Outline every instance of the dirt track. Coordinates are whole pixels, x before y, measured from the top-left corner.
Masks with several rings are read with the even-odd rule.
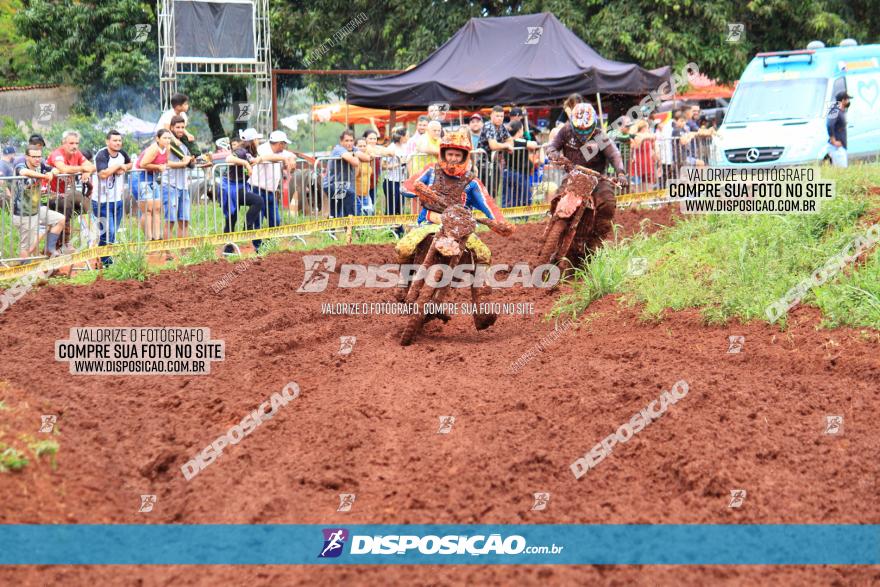
[[[295,293],[305,274],[300,254],[276,254],[258,261],[217,295],[211,286],[232,268],[224,261],[160,275],[143,284],[103,282],[87,287],[42,288],[27,295],[0,319],[0,399],[15,407],[4,426],[13,436],[39,425],[39,414],[59,414],[61,448],[56,472],[43,463],[0,478],[1,523],[880,523],[878,492],[880,437],[874,418],[880,406],[880,345],[876,331],[816,330],[817,312],[797,307],[786,333],[762,324],[705,327],[695,312],[680,312],[659,324],[640,323],[637,312],[606,298],[589,309],[579,328],[567,332],[513,376],[508,367],[554,329],[543,317],[556,298],[536,289],[498,290],[492,301],[535,303],[534,316],[502,316],[492,329],[476,333],[468,316],[456,316],[447,326],[433,322],[415,345],[402,349],[396,342],[403,318],[394,316],[324,316],[320,303],[379,302],[389,299],[387,289],[331,289],[319,294]],[[438,584],[478,583],[685,584],[869,584],[880,580],[878,567],[837,568],[653,567],[423,567],[413,568],[200,567],[0,569],[0,583],[138,584],[215,584],[249,582],[268,585],[361,583]],[[204,377],[70,376],[67,363],[54,362],[54,340],[66,337],[71,326],[210,326],[213,338],[226,340],[226,359]],[[179,466],[290,380],[299,383],[303,395],[188,483]],[[681,378],[689,382],[689,395],[579,481],[568,465]],[[495,263],[525,260],[542,227],[526,225],[508,240],[488,235]],[[340,263],[386,263],[394,261],[390,245],[328,248]],[[615,219],[630,235],[644,216],[666,225],[670,212],[626,210]],[[823,434],[825,415],[844,415],[844,435]],[[547,511],[530,512],[536,490],[552,493]],[[340,492],[358,495],[351,513],[336,513]],[[741,509],[727,508],[731,489],[747,489],[748,495]],[[139,515],[140,494],[157,494],[155,511]],[[728,354],[728,335],[745,335],[742,353]],[[358,337],[351,355],[339,356],[340,336]],[[457,418],[450,434],[436,434],[443,414]]]

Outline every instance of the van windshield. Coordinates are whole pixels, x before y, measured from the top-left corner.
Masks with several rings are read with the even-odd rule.
[[[739,83],[724,123],[738,123],[793,119],[812,119],[823,115],[823,104],[825,89],[827,85],[827,78],[810,78],[806,79],[797,79]]]

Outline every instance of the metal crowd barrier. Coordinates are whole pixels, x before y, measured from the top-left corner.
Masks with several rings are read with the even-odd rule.
[[[104,182],[92,173],[84,183],[80,175],[61,175],[53,188],[39,181],[39,212],[23,218],[13,215],[13,197],[19,192],[23,198],[30,180],[19,177],[0,177],[0,264],[7,265],[38,259],[50,253],[45,246],[49,221],[56,218],[55,211],[65,216],[65,229],[59,240],[61,252],[71,252],[100,245],[194,236],[216,235],[335,218],[357,213],[357,193],[365,190],[355,184],[362,173],[370,173],[368,193],[361,194],[375,215],[411,214],[419,211],[415,200],[402,197],[401,183],[433,159],[430,155],[417,154],[408,158],[386,157],[355,168],[341,158],[320,157],[313,163],[297,158],[289,175],[279,163],[257,165],[249,176],[225,163],[153,174],[132,170]],[[564,178],[564,171],[547,161],[542,145],[536,150],[518,146],[511,152],[472,151],[473,170],[502,208],[548,203]],[[711,136],[690,135],[683,139],[664,140],[655,138],[622,150],[630,184],[629,193],[641,193],[664,187],[684,164],[709,164],[714,154]],[[145,199],[144,194],[151,194],[155,200]]]
[[[709,166],[715,159],[715,146],[712,136],[689,133],[683,137],[667,139],[652,136],[646,140],[638,142],[634,140],[628,141],[626,145],[618,145],[630,184],[629,193],[642,193],[658,189],[664,189],[671,180],[677,179],[680,166]]]

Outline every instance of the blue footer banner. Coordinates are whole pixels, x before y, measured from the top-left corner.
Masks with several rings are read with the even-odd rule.
[[[15,525],[0,525],[0,564],[34,565],[71,564],[119,565],[262,564],[599,564],[809,565],[880,565],[880,525],[387,525],[115,525]]]

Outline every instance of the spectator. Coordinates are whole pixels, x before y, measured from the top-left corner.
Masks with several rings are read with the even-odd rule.
[[[12,177],[14,174],[14,164],[13,162],[16,156],[16,150],[14,146],[4,146],[2,152],[2,157],[0,157],[0,177]]]
[[[69,176],[75,174],[80,174],[83,186],[90,183],[94,165],[85,158],[79,148],[81,138],[79,132],[72,130],[66,130],[62,136],[62,145],[51,153],[47,161],[48,165],[57,169],[60,174],[69,175],[61,178],[57,174],[50,183],[51,194],[49,201],[49,208],[65,215],[65,231],[62,245],[62,252],[73,252],[69,244],[69,232],[73,213],[80,214],[86,212],[90,207],[88,199],[76,190],[76,179]]]
[[[677,140],[678,135],[674,134],[675,120],[672,116],[661,120],[658,126],[658,141],[657,145],[661,169],[660,170],[660,188],[666,188],[670,181],[677,178],[677,170],[675,164],[675,154],[674,144]]]
[[[32,145],[38,147],[41,151],[46,148],[46,144],[44,139],[42,135],[36,134],[32,134],[28,140],[28,146]],[[13,168],[17,167],[19,165],[26,163],[26,158],[25,154],[23,154],[16,157],[12,162]],[[25,148],[25,152],[28,150]]]
[[[641,184],[645,191],[652,189],[656,179],[656,173],[655,169],[657,158],[655,147],[655,138],[649,129],[648,121],[641,119],[634,123],[632,130],[634,134],[631,144],[632,159],[630,163],[629,175],[635,179],[635,184]]]
[[[392,154],[391,150],[378,144],[378,140],[379,136],[377,130],[371,129],[364,132],[363,137],[365,140],[365,151],[372,159],[372,169],[369,192],[369,196],[371,203],[371,207],[375,212],[376,190],[382,168],[382,157]]]
[[[369,161],[369,155],[355,150],[354,133],[346,129],[340,136],[339,143],[332,149],[330,157],[336,159],[330,162],[328,173],[324,183],[324,188],[331,196],[331,217],[355,216],[356,212],[354,181],[354,174],[359,164],[363,161]]]
[[[164,175],[167,169],[169,147],[172,140],[172,132],[161,127],[157,132],[155,141],[148,146],[139,156],[133,167],[131,190],[133,194],[138,201],[141,214],[141,225],[147,241],[156,240],[161,240],[162,236],[161,222],[162,218],[162,194],[156,178]]]
[[[628,165],[631,160],[630,144],[635,135],[633,132],[631,135],[632,121],[627,117],[623,117],[621,124],[618,128],[612,125],[612,129],[608,133],[608,137],[614,141],[621,155],[624,165]]]
[[[515,120],[510,125],[509,130],[512,136],[514,147],[510,159],[509,165],[502,172],[502,207],[531,205],[532,201],[530,184],[532,175],[540,161],[537,143],[524,139],[524,128],[522,122]]]
[[[416,147],[416,153],[412,159],[412,164],[410,168],[413,173],[419,172],[426,166],[437,162],[439,157],[439,149],[442,127],[439,121],[432,121],[427,124],[427,129],[424,135],[418,139],[419,143]]]
[[[690,109],[687,118],[686,122],[687,132],[696,132],[700,130],[699,120],[700,116],[700,109],[699,105],[693,105]]]
[[[403,214],[403,197],[400,190],[402,182],[408,179],[404,153],[406,149],[407,135],[405,128],[397,128],[392,131],[391,137],[392,141],[389,147],[390,155],[383,158],[382,165],[385,172],[383,187],[385,195],[385,213],[391,215]],[[401,236],[403,232],[402,227],[398,227],[394,230]]]
[[[475,150],[479,148],[479,143],[484,123],[482,116],[480,113],[475,112],[469,117],[468,122],[472,147]]]
[[[133,168],[130,157],[122,148],[122,136],[117,130],[110,130],[106,136],[105,146],[96,153],[95,158],[96,173],[93,182],[97,190],[96,198],[91,199],[92,214],[100,220],[100,229],[99,247],[115,243],[118,229],[123,218],[124,208],[125,173]],[[112,263],[112,257],[106,256],[101,258],[102,265],[106,266]]]
[[[167,164],[168,170],[162,186],[162,193],[166,224],[166,238],[171,238],[176,226],[178,238],[186,238],[188,234],[188,227],[191,204],[190,200],[188,167],[194,159],[185,144],[182,143],[178,146],[171,145]],[[179,140],[184,137],[186,124],[186,120],[181,116],[174,116],[171,120],[171,132]]]
[[[836,103],[830,110],[826,120],[826,127],[829,137],[829,145],[828,152],[833,166],[838,167],[848,167],[847,144],[847,126],[846,113],[852,97],[848,95],[846,91],[841,91],[835,97]]]
[[[674,173],[676,177],[681,166],[685,165],[687,161],[685,148],[686,140],[686,122],[684,113],[680,110],[676,110],[673,115],[671,135],[672,139]]]
[[[494,159],[494,165],[484,165],[481,170],[481,178],[492,195],[496,195],[497,186],[502,175],[505,164],[503,152],[513,152],[514,147],[512,138],[507,128],[503,125],[504,111],[502,106],[496,105],[492,110],[489,123],[484,126],[479,143],[479,148],[484,150],[491,159],[492,152],[499,152]]]
[[[226,157],[232,152],[231,140],[227,137],[223,137],[215,141],[216,150],[211,154],[211,159],[214,164],[225,162]]]
[[[263,209],[263,199],[251,191],[246,176],[253,171],[253,165],[259,164],[261,159],[258,155],[255,140],[262,137],[253,129],[248,129],[240,134],[239,138],[230,139],[230,153],[226,155],[227,171],[222,179],[220,188],[221,204],[225,218],[224,233],[234,233],[238,217],[238,212],[243,206],[247,207],[245,222],[246,230],[255,230],[259,228]],[[234,254],[235,250],[232,244],[227,244],[224,249],[224,255]],[[256,239],[252,241],[255,251],[259,250],[262,240]]]
[[[512,135],[514,134],[511,129],[511,124],[514,122],[518,122],[522,125],[523,131],[523,138],[527,141],[532,141],[533,139],[531,132],[527,127],[526,108],[512,107],[509,116],[509,121],[507,126]]]
[[[407,143],[407,158],[410,158],[416,154],[419,141],[426,133],[428,124],[431,120],[426,116],[423,115],[418,118],[416,126],[416,131]]]
[[[281,217],[276,196],[283,175],[287,175],[292,171],[297,157],[286,148],[290,141],[284,131],[276,130],[270,133],[268,143],[259,146],[258,142],[260,137],[254,129],[246,129],[245,133],[252,130],[251,135],[257,135],[254,139],[261,162],[255,166],[249,182],[254,192],[263,197],[263,217],[268,219],[268,227],[274,227],[281,224]]]
[[[185,123],[188,123],[189,99],[187,95],[181,93],[173,94],[170,100],[171,108],[162,114],[157,124],[157,130],[164,128],[171,131],[172,119],[175,115],[183,118]],[[195,137],[188,132],[185,131],[184,135],[188,141],[195,141]]]
[[[12,222],[19,232],[19,253],[21,257],[30,257],[35,253],[39,240],[41,227],[47,228],[46,253],[51,257],[59,255],[56,247],[65,225],[65,218],[63,214],[56,212],[41,204],[41,182],[54,180],[59,172],[57,168],[49,167],[42,159],[42,150],[37,146],[29,145],[25,152],[26,162],[15,166],[15,175],[26,179],[16,180],[13,187],[14,191]]]
[[[561,126],[568,122],[571,111],[576,104],[584,102],[584,98],[579,93],[571,93],[563,104],[563,110],[556,122],[556,127]]]
[[[373,172],[373,159],[365,161],[360,161],[355,174],[355,215],[372,215],[374,210],[371,196],[370,198]],[[357,140],[356,146],[359,152],[367,152],[367,142],[365,137]]]

